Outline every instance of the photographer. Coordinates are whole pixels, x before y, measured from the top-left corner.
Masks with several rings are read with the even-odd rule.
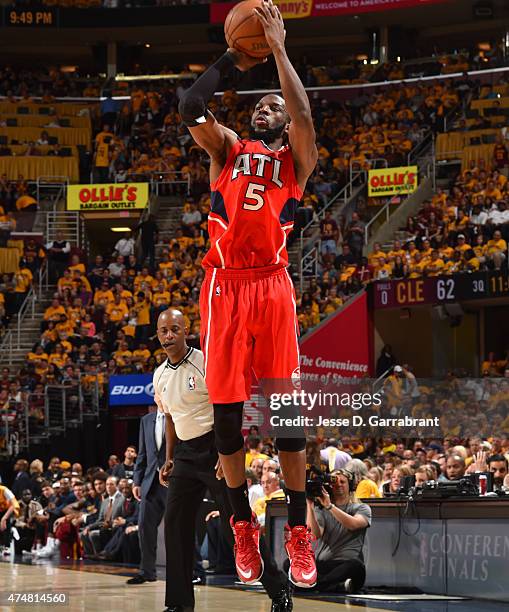
[[[356,592],[363,586],[366,574],[363,555],[363,547],[366,530],[371,525],[371,508],[366,504],[357,502],[354,492],[354,475],[345,470],[337,470],[331,474],[331,496],[323,486],[321,496],[307,500],[307,524],[313,534],[319,541],[315,552],[318,575],[317,589],[326,592]],[[319,501],[320,507],[315,507],[315,501]]]

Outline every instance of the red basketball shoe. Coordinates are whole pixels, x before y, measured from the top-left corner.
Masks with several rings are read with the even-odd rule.
[[[290,528],[287,524],[285,527],[285,546],[288,557],[290,561],[289,576],[290,581],[295,585],[302,588],[311,588],[316,585],[317,579],[317,573],[314,553],[311,547],[311,542],[315,539],[308,528],[304,526],[297,526]]]
[[[234,516],[231,517],[230,522],[233,531],[235,543],[234,548],[234,552],[237,572],[240,580],[244,583],[249,585],[258,581],[262,576],[264,567],[259,548],[260,530],[260,526],[254,513],[250,522],[246,521],[240,521],[234,522]]]

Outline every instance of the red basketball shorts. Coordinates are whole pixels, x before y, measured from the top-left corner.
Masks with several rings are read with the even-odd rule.
[[[216,269],[207,269],[200,296],[201,330],[201,347],[205,357],[205,377],[211,403],[230,403],[248,400],[250,396],[253,372],[258,380],[293,380],[300,374],[299,367],[298,327],[294,287],[286,269],[272,270],[228,270]]]

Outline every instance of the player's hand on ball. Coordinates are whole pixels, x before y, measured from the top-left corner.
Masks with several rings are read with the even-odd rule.
[[[169,478],[173,469],[174,464],[173,460],[168,460],[161,469],[159,473],[159,480],[161,485],[168,487],[169,485]]]
[[[265,0],[260,8],[255,8],[254,11],[258,17],[263,26],[266,40],[270,48],[273,50],[280,48],[284,48],[286,33],[282,16],[278,7],[274,4],[272,0]]]
[[[237,69],[243,72],[247,71],[256,65],[266,62],[268,58],[258,58],[250,56],[236,49],[232,48],[228,48],[228,52],[233,58]]]

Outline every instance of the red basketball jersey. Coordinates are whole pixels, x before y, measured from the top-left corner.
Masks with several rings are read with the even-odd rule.
[[[211,209],[208,219],[208,226],[211,243],[211,248],[203,259],[203,267],[208,268],[239,269],[268,268],[278,269],[289,265],[286,244],[288,234],[292,231],[296,209],[302,196],[302,192],[296,180],[292,153],[288,144],[277,151],[270,150],[262,141],[250,140],[238,140],[233,147],[219,177],[211,186]]]

